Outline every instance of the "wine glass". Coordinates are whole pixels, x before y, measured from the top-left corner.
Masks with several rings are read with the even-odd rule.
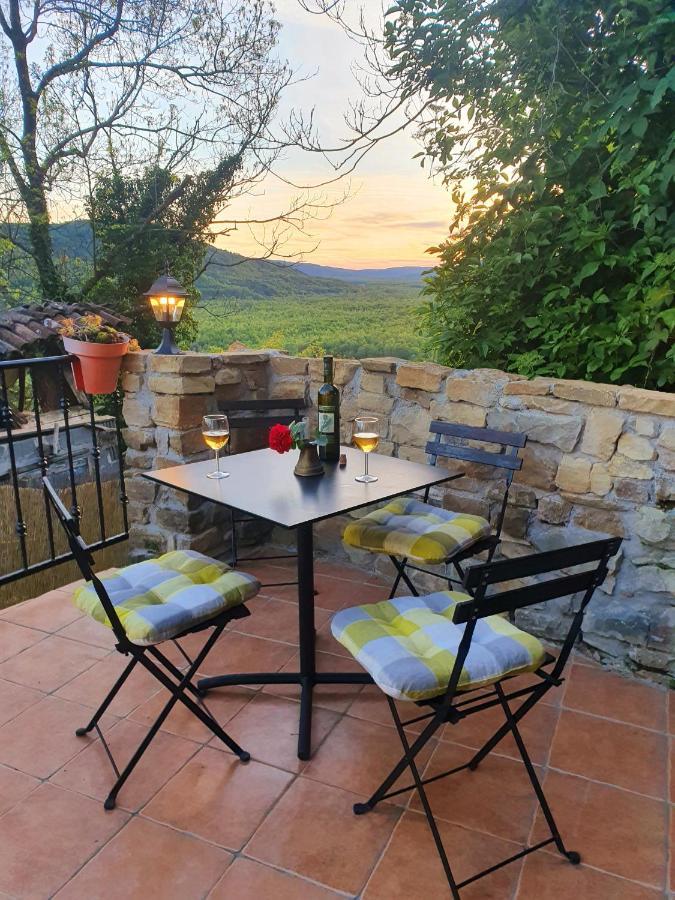
[[[203,416],[202,427],[202,434],[205,442],[208,447],[215,451],[216,461],[216,471],[208,473],[206,477],[213,479],[220,479],[228,477],[230,473],[224,472],[220,470],[220,451],[227,445],[230,435],[228,419],[226,415],[220,414]]]
[[[368,473],[368,454],[377,448],[379,441],[379,420],[375,417],[370,416],[366,417],[357,417],[354,422],[353,431],[353,443],[364,452],[365,464],[364,474],[356,477],[355,480],[362,483],[369,483],[376,482],[378,478]]]

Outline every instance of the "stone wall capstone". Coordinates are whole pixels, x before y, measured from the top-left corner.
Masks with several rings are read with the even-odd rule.
[[[341,392],[342,440],[349,442],[352,419],[361,411],[381,417],[381,453],[425,462],[424,448],[431,419],[524,432],[528,435],[522,471],[516,474],[505,521],[501,554],[515,556],[617,534],[625,539],[607,580],[594,599],[584,624],[583,649],[617,667],[665,681],[675,670],[675,394],[630,387],[550,378],[532,378],[490,369],[460,370],[392,358],[336,359],[335,380]],[[229,399],[300,398],[315,420],[315,397],[323,376],[322,360],[291,357],[277,350],[160,356],[145,352],[125,356],[124,376],[129,511],[134,551],[139,554],[187,546],[209,553],[223,552],[227,518],[222,511],[151,484],[139,476],[143,470],[207,458],[199,428],[202,415]],[[439,460],[439,464],[464,471],[463,477],[433,491],[433,501],[448,508],[495,517],[500,503],[499,474],[478,465]],[[316,525],[316,547],[364,568],[389,574],[389,560],[346,548],[339,539],[346,519],[333,519]],[[572,602],[536,605],[520,613],[519,623],[549,640],[557,641],[565,631],[574,608]],[[438,589],[438,581],[420,575],[420,587]],[[288,534],[277,528],[274,537],[279,542],[288,541]]]

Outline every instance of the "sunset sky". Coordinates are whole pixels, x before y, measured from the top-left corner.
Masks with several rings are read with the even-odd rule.
[[[410,133],[394,136],[373,150],[349,179],[323,191],[327,200],[334,200],[349,189],[349,197],[327,215],[307,223],[307,236],[296,236],[285,243],[283,254],[300,253],[310,262],[354,268],[429,264],[432,258],[424,250],[440,241],[446,234],[452,206],[447,188],[429,179],[426,172],[412,157],[420,148]],[[325,17],[306,13],[295,0],[276,0],[277,17],[283,24],[279,51],[301,75],[317,71],[316,76],[289,89],[285,103],[308,112],[315,106],[319,132],[325,142],[344,139],[347,130],[342,118],[350,99],[359,96],[359,87],[349,67],[362,51]],[[297,192],[270,175],[252,197],[242,198],[230,207],[227,217],[260,219],[270,216],[287,206]],[[318,157],[298,151],[289,154],[277,167],[281,175],[296,183],[317,183],[331,176],[330,167]],[[245,225],[218,243],[226,249],[260,257],[262,250]],[[374,10],[380,4],[372,0]]]

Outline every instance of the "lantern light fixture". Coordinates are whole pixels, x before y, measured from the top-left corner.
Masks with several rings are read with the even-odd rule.
[[[143,295],[149,299],[152,311],[157,322],[162,328],[162,340],[155,353],[161,355],[175,355],[181,352],[175,343],[173,333],[181,317],[188,291],[174,278],[167,272],[160,276]]]

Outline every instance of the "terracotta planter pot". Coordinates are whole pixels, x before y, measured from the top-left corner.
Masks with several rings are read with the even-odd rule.
[[[77,389],[88,394],[112,394],[116,389],[121,365],[122,357],[127,353],[129,340],[120,343],[102,344],[84,341],[80,341],[63,336],[63,342],[66,352],[76,357],[72,362],[73,375]]]

